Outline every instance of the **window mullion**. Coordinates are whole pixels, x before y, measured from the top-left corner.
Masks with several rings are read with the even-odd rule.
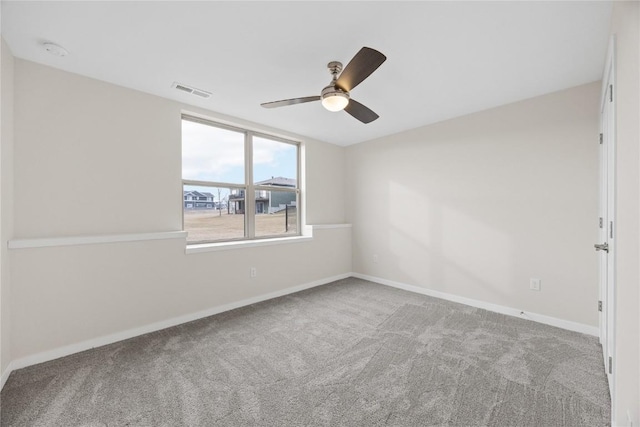
[[[255,192],[253,182],[253,134],[250,132],[245,132],[245,182],[246,186],[245,199],[245,225],[247,232],[247,237],[251,239],[255,238]]]

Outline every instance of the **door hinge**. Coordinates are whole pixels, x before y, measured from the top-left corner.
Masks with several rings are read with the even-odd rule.
[[[603,218],[601,217],[599,217],[599,228],[601,228],[602,230],[603,226]]]
[[[610,102],[614,101],[613,100],[613,85],[610,85],[609,91],[610,95]]]
[[[609,367],[608,365],[609,370],[609,374],[612,374],[612,357],[610,356],[608,360],[609,362]]]
[[[602,301],[598,301],[598,311],[601,312],[602,312]]]
[[[599,135],[599,144],[603,144],[603,135],[601,132]]]
[[[613,222],[610,222],[610,226],[609,228],[610,230],[609,229],[610,233],[610,238],[613,238]]]

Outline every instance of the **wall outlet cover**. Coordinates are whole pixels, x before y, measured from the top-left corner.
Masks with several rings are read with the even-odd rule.
[[[530,281],[530,288],[531,290],[540,291],[541,289],[541,279],[537,278],[531,278]]]

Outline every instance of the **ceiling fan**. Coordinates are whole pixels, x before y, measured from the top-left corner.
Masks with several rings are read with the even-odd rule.
[[[334,112],[344,110],[352,116],[365,124],[376,120],[379,116],[369,108],[351,98],[350,92],[370,75],[386,60],[386,56],[376,50],[364,46],[343,69],[342,63],[335,61],[330,62],[327,66],[332,76],[332,82],[322,90],[320,96],[312,96],[282,100],[272,102],[262,103],[261,106],[265,108],[273,108],[322,100],[322,105],[328,110]]]

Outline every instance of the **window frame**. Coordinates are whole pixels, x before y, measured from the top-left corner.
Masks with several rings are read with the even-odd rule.
[[[227,242],[233,242],[252,241],[279,238],[284,239],[302,236],[302,211],[301,203],[302,197],[301,184],[301,159],[302,143],[297,141],[264,132],[228,124],[186,113],[181,113],[181,125],[184,120],[205,125],[240,133],[244,135],[244,184],[229,183],[214,181],[191,180],[182,178],[182,168],[181,166],[182,188],[183,196],[185,185],[204,187],[213,189],[217,188],[236,189],[244,190],[244,237],[187,242],[187,246],[214,244],[223,244]],[[265,185],[255,185],[253,175],[253,137],[258,137],[286,144],[296,146],[296,183],[294,188],[288,187],[277,187]],[[256,204],[255,199],[257,192],[262,191],[278,191],[295,193],[296,203],[296,234],[289,234],[255,235],[256,227]],[[184,195],[181,199],[182,230],[188,232],[185,228],[185,218]],[[181,148],[184,143],[181,136]]]

